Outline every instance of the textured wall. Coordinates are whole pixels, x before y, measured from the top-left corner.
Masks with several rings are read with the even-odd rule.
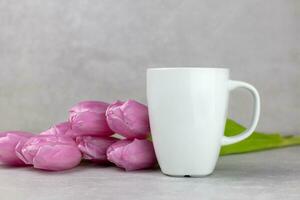
[[[86,1],[78,0],[28,0],[24,1],[14,0],[0,0],[0,130],[17,129],[40,131],[54,123],[65,119],[67,115],[66,110],[77,101],[84,99],[101,99],[107,101],[132,98],[145,102],[145,70],[149,65],[162,66],[228,66],[232,72],[232,78],[247,81],[255,85],[261,93],[262,101],[262,112],[259,129],[263,131],[282,131],[286,133],[300,133],[300,22],[300,1],[296,0],[229,0],[225,1],[207,0],[141,0],[137,1],[95,0]],[[241,91],[233,93],[230,105],[230,115],[241,122],[248,122],[251,109],[251,102],[247,93]]]

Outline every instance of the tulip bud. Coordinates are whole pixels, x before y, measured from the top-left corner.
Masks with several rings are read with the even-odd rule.
[[[68,136],[74,138],[78,135],[80,134],[71,129],[71,124],[68,122],[63,122],[61,123],[60,123],[51,127],[51,128],[39,134],[40,135],[47,135],[64,136]]]
[[[83,159],[90,160],[97,163],[106,163],[107,161],[106,150],[107,152],[108,147],[117,141],[118,141],[118,139],[110,137],[104,137],[86,136],[80,136],[76,138],[76,142],[78,145],[79,150],[80,150],[83,155]]]
[[[69,121],[71,125],[71,129],[76,132],[80,135],[103,136],[108,136],[113,134],[113,132],[109,127],[106,121],[105,113],[107,108],[109,104],[105,103],[106,102],[94,101],[84,101],[77,104],[70,109],[70,112]]]
[[[31,137],[34,135],[31,133],[19,131],[9,131],[7,132],[1,132],[0,135],[0,163],[6,165],[17,166],[21,166],[25,165],[25,163],[17,157],[15,149],[19,142],[20,146],[21,145]]]
[[[124,139],[126,140],[121,140],[113,144],[108,148],[107,153],[107,157],[109,161],[124,169],[128,171],[142,169],[151,168],[155,166],[156,162],[156,158],[152,142],[151,142],[147,140],[142,140],[136,139],[132,140]]]
[[[17,156],[27,164],[32,164],[35,168],[54,171],[70,169],[76,166],[80,163],[81,159],[81,154],[75,142],[72,138],[63,136],[45,135],[40,135],[29,138],[24,144],[21,148],[17,146],[16,151],[17,149]]]
[[[147,106],[133,100],[129,100],[125,102],[117,101],[109,106],[106,112],[106,116],[109,127],[115,132],[129,139],[137,138],[142,139],[147,138],[150,132],[150,129]]]

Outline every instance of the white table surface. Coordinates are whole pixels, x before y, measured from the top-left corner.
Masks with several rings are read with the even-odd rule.
[[[268,199],[272,200],[291,199],[300,199],[300,147],[291,147],[282,149],[246,154],[226,156],[220,158],[215,171],[211,176],[200,178],[176,178],[165,176],[158,170],[151,170],[130,172],[126,172],[114,167],[105,167],[89,164],[84,164],[72,170],[61,172],[47,172],[31,169],[33,168],[12,168],[0,167],[0,200],[18,199],[23,200],[62,200],[66,199],[75,200],[98,200],[113,199],[120,200],[124,199],[133,200],[137,199],[141,200],[145,199],[149,200],[162,199],[170,200],[175,199],[196,200],[209,199],[226,199],[230,200],[237,199],[241,200],[254,199]]]

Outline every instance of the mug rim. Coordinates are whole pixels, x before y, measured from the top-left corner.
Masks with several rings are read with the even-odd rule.
[[[153,67],[149,67],[151,68],[147,68],[147,71],[154,71],[171,70],[203,70],[201,71],[208,70],[216,70],[225,71],[229,71],[229,68],[219,67],[221,68],[217,67],[157,67],[159,68]]]

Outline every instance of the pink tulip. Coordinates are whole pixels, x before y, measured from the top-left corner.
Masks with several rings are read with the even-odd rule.
[[[113,132],[109,127],[106,121],[105,113],[107,108],[109,104],[99,101],[83,101],[74,106],[70,109],[70,114],[69,121],[71,124],[71,129],[76,132],[80,135],[103,136],[108,136],[113,134]]]
[[[72,138],[64,136],[44,135],[40,135],[29,138],[21,148],[17,146],[16,151],[17,151],[17,155],[24,163],[28,164],[32,164],[35,168],[54,171],[70,169],[76,166],[80,163],[81,159],[81,154],[75,142]]]
[[[106,116],[109,127],[115,132],[129,139],[137,138],[142,139],[147,138],[150,132],[150,129],[147,106],[133,100],[129,100],[125,102],[117,101],[109,106],[106,112]]]
[[[108,148],[107,152],[107,156],[108,160],[120,167],[123,168],[128,171],[142,169],[150,168],[154,167],[157,161],[155,155],[153,146],[151,141],[146,140],[142,140],[136,139],[132,140],[124,139],[126,140],[121,140],[113,144]]]
[[[0,135],[0,163],[6,165],[17,166],[21,166],[25,165],[25,163],[17,157],[15,149],[18,143],[21,145],[31,137],[34,135],[31,133],[19,131],[9,131],[7,132],[1,132]]]
[[[107,152],[108,147],[117,141],[118,141],[118,139],[110,137],[104,137],[86,136],[80,136],[76,138],[76,143],[78,144],[78,148],[79,148],[83,155],[83,159],[90,160],[97,163],[106,163],[107,161],[106,150]]]
[[[71,124],[68,122],[63,122],[61,123],[60,123],[51,127],[51,128],[39,134],[40,135],[47,135],[64,136],[68,136],[74,138],[78,135],[80,134],[71,129]]]

